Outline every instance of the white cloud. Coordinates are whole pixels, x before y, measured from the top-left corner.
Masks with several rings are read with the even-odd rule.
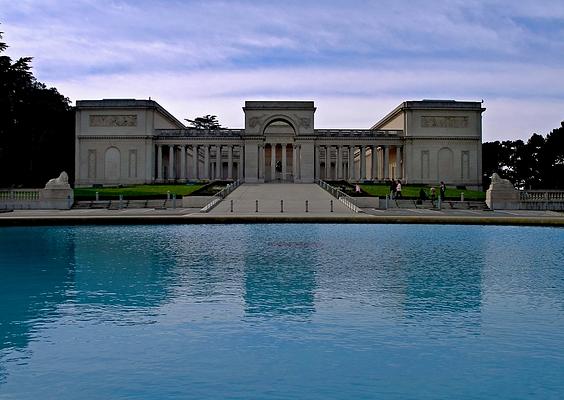
[[[543,132],[557,126],[561,118],[564,87],[564,3],[560,1],[434,1],[396,2],[335,1],[311,2],[288,0],[284,2],[216,1],[195,2],[91,0],[0,1],[4,16],[1,26],[13,56],[33,56],[36,77],[73,99],[122,97],[155,98],[179,118],[210,113],[218,114],[224,123],[234,127],[243,125],[241,107],[246,99],[312,99],[318,104],[317,127],[368,127],[402,100],[428,98],[485,99],[488,110],[484,117],[484,138],[526,137],[533,131]]]

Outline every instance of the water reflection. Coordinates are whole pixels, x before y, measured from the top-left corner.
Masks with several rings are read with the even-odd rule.
[[[33,233],[24,228],[15,228],[3,233],[0,243],[0,252],[2,259],[0,286],[0,348],[15,347],[24,348],[30,340],[30,333],[33,329],[33,325],[54,314],[58,306],[67,300],[74,281],[74,249],[73,232],[43,228],[34,229]]]
[[[525,228],[376,225],[221,225],[201,226],[96,227],[0,229],[0,384],[3,394],[16,398],[48,398],[125,397],[139,389],[140,398],[156,398],[165,391],[183,398],[195,393],[208,398],[226,398],[234,387],[247,395],[249,384],[262,399],[283,392],[315,398],[323,390],[330,396],[359,398],[374,393],[398,393],[397,398],[415,398],[428,392],[440,398],[473,397],[476,378],[493,389],[499,384],[519,394],[530,382],[562,392],[557,375],[562,369],[562,319],[564,295],[562,232]],[[142,391],[157,375],[166,381]],[[514,382],[503,380],[514,374]]]
[[[150,227],[130,227],[125,235],[122,227],[92,227],[79,230],[76,234],[75,256],[77,267],[75,285],[78,303],[88,304],[133,307],[155,307],[165,302],[169,295],[171,273],[176,267],[175,258],[166,249],[170,248],[168,236],[157,235]]]
[[[449,313],[479,312],[481,306],[482,292],[482,273],[484,266],[483,246],[476,246],[476,239],[473,243],[474,247],[470,247],[465,240],[454,240],[447,242],[429,244],[430,255],[423,255],[405,262],[406,273],[406,288],[405,309],[409,316],[423,314],[427,317],[437,315],[444,316]]]
[[[245,243],[245,253],[246,257],[244,277],[245,287],[244,297],[245,303],[245,312],[249,317],[257,316],[268,318],[280,316],[291,316],[303,318],[307,318],[315,311],[314,300],[314,295],[316,287],[315,272],[315,264],[316,254],[320,249],[319,238],[315,229],[311,229],[310,235],[305,235],[300,227],[296,226],[278,231],[270,226],[249,226],[248,239]]]

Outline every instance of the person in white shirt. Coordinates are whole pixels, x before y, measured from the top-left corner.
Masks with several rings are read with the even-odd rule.
[[[402,188],[401,181],[399,180],[397,181],[396,190],[396,199],[401,199],[402,197]]]

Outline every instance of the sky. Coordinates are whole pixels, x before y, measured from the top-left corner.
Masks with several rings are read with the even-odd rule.
[[[483,141],[526,139],[533,133],[547,134],[564,120],[564,1],[523,0],[495,1],[480,0],[422,1],[315,1],[303,0],[263,1],[97,0],[0,0],[0,26],[11,57],[32,56],[34,73],[38,80],[57,89],[72,100],[111,98],[154,99],[180,120],[213,113],[225,127],[239,128],[244,126],[242,107],[245,100],[314,100],[316,108],[315,128],[368,128],[405,100],[440,99],[484,101]]]

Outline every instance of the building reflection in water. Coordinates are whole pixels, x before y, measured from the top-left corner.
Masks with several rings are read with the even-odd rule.
[[[4,261],[0,267],[0,350],[7,349],[21,350],[26,348],[40,328],[62,317],[65,312],[75,315],[79,306],[81,318],[87,319],[91,317],[101,322],[105,321],[105,308],[109,307],[106,320],[118,323],[128,323],[127,313],[132,312],[145,312],[160,306],[169,298],[171,291],[171,282],[174,278],[174,257],[164,250],[168,245],[166,238],[162,240],[152,237],[148,240],[149,233],[141,229],[131,232],[137,239],[132,241],[127,235],[116,234],[117,227],[41,228],[12,228],[3,230],[0,242],[0,252]],[[143,322],[137,314],[134,320]],[[123,318],[115,318],[120,313]]]
[[[248,317],[292,317],[307,318],[315,311],[314,298],[316,286],[315,267],[316,253],[320,250],[319,243],[319,238],[305,235],[300,231],[299,227],[292,229],[285,229],[277,234],[275,230],[268,226],[249,226],[244,277],[245,293],[244,291],[245,312]]]
[[[0,268],[0,357],[5,350],[25,350],[38,327],[58,317],[60,305],[71,299],[75,273],[74,266],[74,246],[73,233],[67,229],[41,228],[4,228],[1,233],[0,244],[0,253],[2,257]],[[0,363],[0,383],[2,379],[2,363]]]
[[[176,265],[174,255],[170,250],[170,235],[159,235],[155,230],[144,227],[127,227],[127,234],[123,234],[120,227],[93,227],[87,230],[83,229],[79,231],[75,247],[76,269],[75,286],[77,301],[82,304],[133,307],[156,307],[164,303],[170,295],[174,269]]]

